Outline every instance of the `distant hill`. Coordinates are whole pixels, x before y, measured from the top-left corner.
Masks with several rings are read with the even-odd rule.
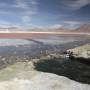
[[[74,32],[79,32],[90,33],[90,24],[85,24],[83,25],[77,29],[74,30]]]
[[[3,28],[0,27],[0,31],[11,31],[9,32],[18,31],[31,31],[36,32],[34,31],[39,32],[68,32],[73,33],[71,32],[84,33],[90,33],[90,24],[85,24],[76,29],[72,30],[68,28],[63,27],[65,26],[61,27],[55,27],[43,28],[35,27],[37,28],[27,29],[22,29],[17,27],[13,27]]]
[[[71,31],[69,29],[62,27],[60,28],[52,29],[52,31],[59,32],[66,32]]]
[[[70,30],[63,27],[59,27],[57,28],[36,28],[26,30],[28,31],[33,31],[42,32],[40,31],[45,32],[49,32],[47,31],[52,32],[66,32],[70,31]]]
[[[12,32],[15,31],[22,31],[22,29],[17,27],[10,27],[4,28],[0,27],[0,31],[8,31]]]

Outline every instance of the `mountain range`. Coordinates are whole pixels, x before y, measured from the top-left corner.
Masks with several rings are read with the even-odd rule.
[[[16,27],[2,28],[0,28],[0,31],[7,31],[8,33],[8,31],[12,32],[17,31],[27,31],[40,32],[71,32],[84,33],[90,33],[90,24],[85,24],[76,29],[71,29],[73,30],[62,27],[54,28],[39,28],[27,29],[23,29]]]
[[[34,28],[30,30],[29,28],[28,31],[38,31],[36,32],[41,31],[46,32],[44,31],[48,32],[46,31],[53,32],[71,32],[84,33],[90,33],[90,24],[85,24],[81,25],[79,28],[73,29],[71,29],[63,27],[53,28]]]
[[[86,33],[90,33],[90,24],[85,24],[80,27],[74,30],[74,32],[81,32]]]

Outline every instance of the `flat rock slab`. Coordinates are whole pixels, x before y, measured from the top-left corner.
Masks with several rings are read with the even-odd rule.
[[[0,90],[90,90],[90,85],[86,84],[82,84],[75,81],[73,81],[65,77],[56,75],[54,74],[46,73],[40,72],[42,73],[39,73],[31,78],[31,79],[16,78],[15,78],[9,81],[4,81],[0,82]]]

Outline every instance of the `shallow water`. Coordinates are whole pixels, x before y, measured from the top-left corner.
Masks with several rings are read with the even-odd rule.
[[[80,46],[85,44],[90,43],[90,39],[89,41],[88,38],[74,37],[66,37],[52,36],[48,36],[50,37],[46,37],[37,39],[29,39],[25,40],[21,39],[0,39],[0,55],[10,55],[15,53],[15,55],[19,55],[24,56],[24,55],[33,56],[31,57],[39,56],[41,52],[42,50],[42,52],[46,52],[47,49],[49,52],[54,52],[56,53],[65,51],[71,48],[76,48],[74,47]]]
[[[0,46],[4,46],[8,45],[6,46],[15,45],[19,45],[30,44],[34,42],[30,42],[26,40],[18,39],[0,39]]]
[[[78,37],[74,38],[76,37],[48,37],[44,39],[34,39],[44,43],[45,44],[50,44],[55,45],[67,43],[81,40],[81,38],[76,38]]]
[[[18,45],[31,44],[37,43],[38,45],[38,42],[34,42],[37,41],[41,42],[45,44],[49,44],[54,45],[67,43],[76,41],[85,40],[85,38],[77,37],[79,38],[75,37],[63,37],[55,36],[51,36],[49,37],[37,39],[34,39],[36,41],[32,41],[33,39],[29,40],[19,39],[0,39],[0,46],[4,46],[8,45],[6,46],[14,45]]]

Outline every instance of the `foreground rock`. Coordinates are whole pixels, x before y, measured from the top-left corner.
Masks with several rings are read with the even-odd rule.
[[[32,62],[27,62],[29,63],[24,62],[21,62],[17,63],[13,65],[8,66],[8,67],[1,70],[0,71],[0,90],[90,90],[90,85],[86,84],[82,84],[75,81],[69,79],[63,76],[59,76],[55,74],[46,73],[37,71],[35,70]]]
[[[30,79],[26,79],[20,78],[22,79],[16,78],[15,78],[9,81],[6,81],[0,82],[0,90],[90,90],[90,86],[85,84],[81,84],[77,82],[71,80],[67,78],[62,76],[58,76],[54,74],[46,73],[39,73]]]
[[[87,58],[85,59],[89,58],[90,60],[90,43],[85,45],[77,47],[76,48],[67,50],[68,51],[73,52],[73,53],[75,57],[78,57]]]

